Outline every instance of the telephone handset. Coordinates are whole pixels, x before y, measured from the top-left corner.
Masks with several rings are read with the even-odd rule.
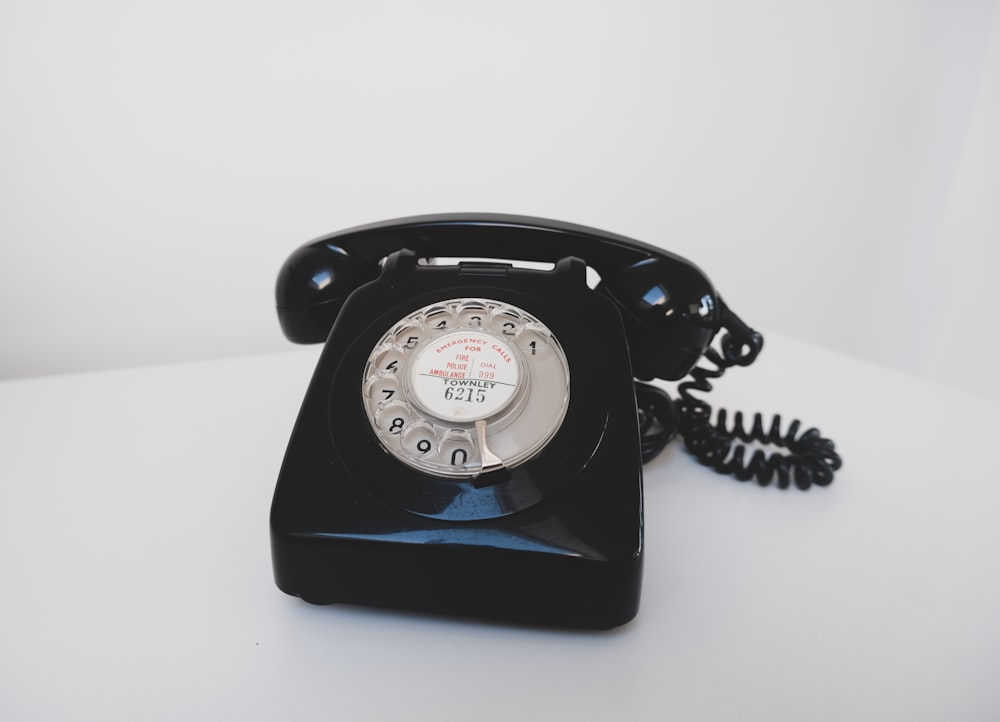
[[[623,236],[556,221],[516,216],[448,214],[387,221],[324,236],[297,249],[280,271],[276,291],[279,321],[286,336],[297,343],[326,342],[292,434],[276,487],[271,513],[272,560],[278,588],[314,603],[342,602],[560,626],[608,628],[628,622],[638,610],[642,560],[642,463],[651,459],[677,431],[700,461],[739,478],[803,487],[828,484],[840,462],[832,443],[812,428],[799,436],[797,420],[784,436],[777,418],[767,432],[759,415],[748,433],[738,413],[734,429],[726,429],[724,411],[713,425],[710,406],[694,396],[731,365],[749,365],[762,347],[762,338],[730,311],[699,268],[677,256]],[[786,446],[790,453],[744,459],[740,440]],[[635,379],[681,380],[679,400]],[[549,263],[545,270],[515,266],[510,260]],[[587,285],[588,265],[602,277],[594,290]],[[725,331],[719,352],[710,346],[720,329]],[[477,258],[453,263],[427,263],[441,258]],[[705,356],[716,368],[695,366]]]

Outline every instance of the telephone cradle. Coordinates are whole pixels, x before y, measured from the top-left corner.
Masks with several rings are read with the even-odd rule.
[[[349,229],[313,240],[294,252],[280,271],[276,293],[280,327],[292,342],[325,344],[290,438],[274,493],[270,521],[273,570],[278,588],[314,604],[345,603],[531,624],[606,629],[631,621],[639,608],[643,553],[642,468],[678,431],[699,461],[738,478],[803,488],[829,484],[840,461],[832,443],[813,428],[798,435],[798,421],[783,435],[777,418],[766,432],[758,415],[751,430],[711,421],[711,407],[695,395],[730,366],[750,364],[762,346],[762,338],[731,312],[701,270],[680,257],[623,236],[551,220],[505,215],[448,214],[401,219]],[[788,450],[744,460],[745,444],[754,441]],[[644,381],[684,379],[677,400]],[[594,289],[588,285],[588,266],[602,279]],[[721,352],[711,345],[721,329]],[[704,357],[716,368],[695,366]]]

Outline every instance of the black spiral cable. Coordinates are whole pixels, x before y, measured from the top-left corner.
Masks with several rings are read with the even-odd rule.
[[[776,475],[778,488],[787,488],[792,481],[802,491],[813,485],[826,486],[832,482],[834,473],[843,463],[832,440],[823,437],[815,427],[800,433],[801,422],[796,418],[782,434],[780,414],[773,417],[769,429],[765,430],[762,415],[755,412],[750,430],[745,429],[743,413],[736,412],[731,426],[727,426],[727,413],[723,408],[719,410],[715,423],[711,422],[712,409],[710,405],[692,395],[692,391],[711,391],[710,379],[719,378],[725,369],[733,365],[711,348],[704,357],[716,366],[716,371],[697,366],[690,374],[691,380],[679,385],[680,397],[677,404],[678,430],[684,439],[686,448],[703,464],[722,474],[729,474],[741,481],[755,479],[760,486],[768,486]],[[787,454],[776,451],[769,455],[759,449],[755,450],[750,459],[745,461],[747,443],[756,442],[787,449]]]
[[[727,411],[719,409],[716,422],[712,422],[712,406],[693,396],[692,392],[709,392],[712,388],[710,380],[720,378],[726,369],[736,365],[746,366],[753,362],[763,345],[762,336],[747,327],[727,309],[724,326],[730,331],[721,340],[722,354],[710,347],[703,356],[716,368],[694,367],[678,388],[680,398],[674,401],[663,390],[636,381],[636,392],[643,463],[651,461],[678,432],[683,437],[686,447],[700,463],[742,481],[755,479],[760,486],[768,486],[777,476],[777,486],[783,489],[792,484],[805,491],[813,485],[828,486],[842,463],[833,441],[824,437],[815,427],[799,433],[802,423],[796,418],[782,434],[780,415],[774,415],[769,428],[765,430],[762,414],[755,412],[750,430],[745,427],[743,414],[737,411],[729,427]],[[787,453],[775,451],[769,454],[758,448],[747,461],[747,445],[754,442],[786,449]]]

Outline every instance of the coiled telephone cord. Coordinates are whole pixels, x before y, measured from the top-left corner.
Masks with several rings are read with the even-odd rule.
[[[709,392],[712,388],[710,380],[720,378],[726,369],[735,365],[750,365],[763,343],[758,334],[756,344],[740,345],[728,335],[722,339],[723,354],[710,347],[703,356],[717,368],[695,367],[678,388],[680,397],[675,402],[664,390],[636,381],[636,392],[643,464],[651,461],[678,432],[683,438],[687,449],[702,464],[742,481],[755,479],[760,486],[769,486],[776,478],[778,488],[788,488],[792,482],[800,489],[829,485],[842,463],[833,441],[824,437],[815,427],[799,433],[802,424],[796,418],[782,434],[780,414],[773,417],[769,428],[765,430],[762,414],[755,412],[751,428],[747,431],[742,412],[736,412],[730,427],[727,412],[720,408],[715,422],[711,422],[712,406],[693,396],[692,392]],[[746,460],[749,443],[759,443],[786,449],[787,453],[776,451],[768,454],[759,448]]]

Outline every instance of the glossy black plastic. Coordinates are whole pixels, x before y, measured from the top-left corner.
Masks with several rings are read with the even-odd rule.
[[[644,260],[625,268],[606,279],[601,286],[620,306],[629,341],[634,372],[637,378],[648,380],[654,378],[676,380],[686,375],[708,347],[718,329],[722,304],[706,277],[693,265],[675,256],[659,256]]]
[[[276,291],[278,313],[283,331],[291,340],[302,343],[325,341],[345,299],[361,284],[379,275],[379,262],[396,251],[409,248],[418,257],[487,257],[529,261],[554,262],[572,255],[583,259],[603,277],[599,290],[614,299],[624,323],[636,377],[646,379],[657,377],[672,380],[682,378],[699,359],[719,326],[720,301],[706,275],[687,260],[647,244],[615,234],[554,220],[497,214],[444,214],[413,217],[378,223],[329,234],[304,245],[289,258],[279,275]]]
[[[279,319],[283,331],[290,340],[300,343],[312,343],[324,341],[345,300],[354,290],[378,276],[379,268],[377,263],[365,262],[348,254],[334,244],[312,243],[301,247],[291,255],[280,270],[277,282],[277,303]]]
[[[583,260],[562,257],[551,272],[517,269],[498,264],[418,267],[414,250],[390,254],[378,279],[352,292],[336,318],[292,435],[275,492],[271,515],[272,555],[276,582],[282,590],[315,603],[343,602],[550,625],[607,629],[627,622],[638,610],[642,564],[642,512],[641,467],[632,372],[618,305],[606,295],[587,289]],[[560,341],[569,359],[571,399],[566,422],[539,455],[498,479],[455,480],[431,477],[395,462],[379,445],[363,412],[360,385],[367,355],[384,332],[406,314],[433,301],[467,296],[490,298],[517,305],[543,321]],[[483,255],[480,247],[465,246],[465,254]]]

